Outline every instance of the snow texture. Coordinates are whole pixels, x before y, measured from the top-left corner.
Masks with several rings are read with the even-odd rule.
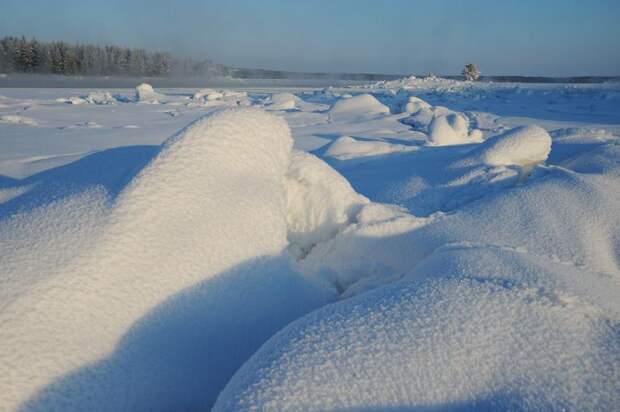
[[[545,130],[538,126],[530,125],[515,128],[507,132],[489,139],[484,142],[480,147],[475,150],[475,155],[484,163],[493,166],[503,166],[516,165],[525,167],[544,162],[547,158],[551,150],[552,139]]]
[[[311,154],[295,150],[287,175],[288,225],[290,246],[293,254],[299,257],[305,256],[317,243],[325,241],[335,236],[339,230],[348,225],[361,207],[369,202],[366,198],[357,194],[346,180],[326,163]]]
[[[197,121],[165,142],[153,160],[110,203],[100,190],[37,209],[2,223],[3,300],[1,313],[0,350],[4,367],[0,380],[2,409],[51,410],[171,410],[208,408],[233,372],[273,333],[293,319],[329,301],[332,295],[292,271],[283,252],[287,246],[285,174],[288,168],[292,141],[285,121],[255,110],[221,113]],[[273,290],[287,291],[274,299]],[[40,262],[28,270],[28,262]],[[12,270],[20,267],[19,276]]]
[[[406,152],[417,150],[417,147],[390,143],[379,141],[369,141],[357,140],[349,136],[342,136],[329,145],[324,156],[332,157],[341,160],[348,160],[362,157],[382,155],[391,153]]]
[[[33,119],[26,116],[18,115],[2,115],[0,118],[0,123],[13,124],[19,125],[34,126],[38,126],[37,121]]]
[[[373,96],[369,94],[361,94],[350,98],[338,100],[330,110],[329,114],[332,121],[345,119],[347,120],[359,118],[376,117],[374,116],[389,114],[390,111],[388,107],[382,104]]]
[[[166,96],[160,93],[156,92],[150,84],[142,83],[136,87],[135,92],[135,101],[142,103],[157,104],[166,100]]]
[[[410,78],[345,88],[309,89],[253,87],[247,80],[235,80],[235,88],[160,90],[140,85],[135,99],[132,90],[2,89],[0,102],[0,252],[0,410],[210,410],[295,410],[615,410],[620,402],[620,213],[620,90],[617,85],[539,85]],[[27,116],[37,127],[19,125]]]

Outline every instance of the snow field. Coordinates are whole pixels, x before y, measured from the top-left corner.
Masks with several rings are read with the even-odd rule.
[[[356,89],[269,93],[206,89],[168,93],[139,86],[147,104],[109,92],[39,92],[52,99],[31,99],[33,91],[1,92],[0,115],[28,114],[39,127],[0,123],[5,152],[0,153],[0,168],[15,173],[0,177],[0,283],[0,410],[209,410],[217,400],[214,410],[612,410],[620,401],[619,270],[620,119],[611,111],[618,98],[612,86],[600,89],[470,84],[440,79],[405,79]],[[62,104],[53,93],[82,96],[83,105]],[[256,109],[219,110],[244,105],[257,106],[269,112]]]

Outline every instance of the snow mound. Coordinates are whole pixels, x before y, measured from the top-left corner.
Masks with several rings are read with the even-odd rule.
[[[208,409],[233,372],[270,336],[292,320],[332,300],[334,296],[290,269],[288,261],[286,176],[291,154],[292,141],[286,121],[257,110],[248,109],[224,112],[200,119],[167,140],[154,160],[133,178],[112,203],[100,195],[76,197],[74,206],[60,205],[53,214],[46,207],[4,222],[0,235],[0,278],[4,294],[0,308],[0,354],[2,364],[11,366],[0,375],[0,409],[49,410],[143,410]],[[64,226],[70,235],[64,236],[56,231]],[[93,210],[101,211],[92,219],[88,213]],[[43,258],[46,265],[31,265]]]
[[[543,128],[533,125],[528,125],[514,128],[502,134],[488,139],[474,150],[474,156],[484,163],[493,166],[504,166],[515,165],[525,167],[544,162],[547,158],[551,150],[552,141],[550,136]]]
[[[578,173],[593,173],[607,175],[616,177],[620,177],[620,144],[605,144],[599,146],[588,152],[580,154],[564,161],[561,165]]]
[[[349,136],[342,136],[331,143],[325,152],[325,156],[335,158],[339,160],[347,160],[364,157],[381,155],[402,152],[410,152],[418,149],[414,146],[409,146],[389,143],[382,141],[369,141],[357,140]]]
[[[319,110],[325,110],[327,105],[316,103],[308,102],[291,93],[275,93],[264,99],[262,103],[267,110],[280,111],[294,111],[311,112]]]
[[[31,126],[38,126],[38,122],[30,117],[19,115],[0,115],[0,123],[11,124]]]
[[[96,92],[92,92],[88,94],[85,98],[86,102],[92,104],[103,105],[114,104],[118,101],[108,92],[98,91]]]
[[[498,193],[449,215],[437,215],[424,219],[393,213],[372,203],[363,207],[352,224],[330,240],[316,246],[300,264],[334,274],[346,296],[359,295],[318,310],[288,326],[265,344],[234,376],[219,397],[214,410],[388,410],[392,409],[527,410],[609,410],[618,404],[617,384],[620,370],[620,343],[616,337],[620,315],[617,229],[620,219],[617,213],[620,163],[616,162],[618,145],[608,144],[583,153],[567,163],[580,173],[552,168],[542,180],[534,178],[513,189]],[[593,168],[604,157],[613,159]],[[402,278],[401,282],[379,287]],[[366,208],[372,212],[364,219]]]
[[[192,98],[195,100],[200,100],[211,101],[221,99],[224,95],[221,93],[217,91],[210,89],[206,88],[208,89],[202,89],[195,93]]]
[[[409,96],[407,102],[405,106],[405,112],[410,113],[416,113],[422,109],[430,109],[431,105],[419,98],[414,96]]]
[[[373,117],[390,113],[389,108],[381,103],[373,96],[369,94],[361,94],[350,98],[338,100],[332,107],[329,112],[330,118],[333,120],[344,120],[352,118],[362,118]]]
[[[405,106],[405,113],[411,113],[410,117],[403,118],[402,123],[412,126],[415,129],[427,133],[429,145],[438,146],[455,145],[482,142],[482,134],[479,130],[475,129],[470,130],[470,123],[468,118],[462,113],[457,112],[441,106],[432,106],[423,100],[410,95]]]
[[[334,410],[544,410],[559,408],[570,410],[612,410],[618,401],[617,389],[620,345],[610,321],[575,301],[531,288],[471,277],[462,279],[434,279],[426,282],[404,281],[319,310],[290,325],[265,344],[235,375],[218,398],[214,411],[255,410],[317,411]]]
[[[103,105],[114,104],[118,102],[118,100],[108,92],[98,91],[88,93],[85,97],[76,96],[72,96],[67,98],[62,98],[56,99],[57,102],[70,104],[75,105],[90,104]]]
[[[289,110],[296,109],[298,105],[300,99],[292,93],[277,93],[271,95],[266,102],[267,107],[271,110]]]
[[[417,90],[432,89],[438,91],[446,91],[461,90],[469,86],[467,82],[442,78],[434,76],[429,76],[422,78],[417,77],[412,75],[407,77],[390,81],[381,81],[363,86],[363,88],[375,90]]]
[[[429,143],[433,145],[440,146],[468,143],[479,140],[481,136],[475,133],[469,134],[469,121],[464,115],[457,113],[451,113],[451,114],[435,116],[429,125]]]
[[[155,91],[150,84],[142,83],[136,87],[135,96],[135,102],[145,103],[156,104],[166,100],[166,96]]]
[[[60,98],[55,100],[60,103],[64,103],[74,105],[79,105],[86,104],[87,102],[84,98],[77,96],[73,96],[66,98]]]
[[[85,121],[87,122],[83,122],[68,126],[67,128],[72,129],[79,129],[83,128],[90,129],[102,128],[102,126],[96,122],[90,121]]]
[[[301,151],[295,151],[287,175],[288,221],[290,249],[293,254],[298,257],[304,256],[318,243],[333,237],[337,232],[350,223],[361,207],[369,202],[366,198],[356,193],[346,179],[324,162],[315,156]]]

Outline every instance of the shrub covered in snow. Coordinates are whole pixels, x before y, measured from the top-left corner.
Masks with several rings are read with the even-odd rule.
[[[471,63],[469,63],[465,65],[465,66],[462,73],[465,77],[467,81],[475,81],[479,79],[481,75],[481,74],[477,66]]]

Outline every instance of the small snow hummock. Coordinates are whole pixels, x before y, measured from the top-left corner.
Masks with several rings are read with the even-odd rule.
[[[528,125],[514,128],[502,134],[488,139],[472,152],[472,155],[484,163],[493,166],[502,166],[515,165],[525,167],[544,162],[547,158],[551,150],[552,140],[547,131],[540,127],[535,125]]]
[[[381,103],[373,96],[369,94],[361,94],[350,98],[338,100],[332,107],[329,112],[330,118],[333,120],[344,120],[353,118],[376,117],[374,116],[389,114],[390,112],[389,108]]]
[[[331,143],[325,152],[325,156],[335,158],[339,160],[347,160],[364,157],[381,155],[402,152],[409,152],[417,150],[417,147],[398,144],[394,144],[382,141],[370,141],[358,140],[348,136],[342,136]]]
[[[267,99],[266,104],[267,108],[271,110],[291,110],[297,108],[299,99],[298,97],[291,93],[277,93],[272,95]]]
[[[90,104],[103,105],[114,104],[118,102],[118,100],[108,92],[100,91],[94,91],[83,97],[79,96],[73,96],[66,98],[60,98],[55,101],[69,104],[75,105]]]
[[[37,121],[29,117],[20,115],[0,115],[0,123],[33,126],[38,126]]]
[[[468,143],[473,143],[481,141],[482,135],[479,130],[474,130],[469,133],[469,120],[463,115],[458,112],[434,117],[429,126],[429,143],[436,146],[454,145]]]
[[[195,100],[199,100],[210,101],[217,100],[223,97],[223,94],[219,92],[212,89],[205,88],[198,91],[194,94],[192,98]]]
[[[409,96],[404,111],[408,113],[415,113],[419,111],[421,109],[427,109],[431,108],[431,105],[425,101],[417,97],[413,96]]]
[[[165,100],[165,95],[156,92],[151,85],[146,83],[142,83],[136,87],[135,100],[136,102],[145,103],[157,104]]]
[[[477,129],[470,129],[470,124],[469,120],[463,113],[457,112],[441,106],[432,106],[423,100],[414,96],[410,96],[405,106],[405,112],[412,114],[408,117],[403,119],[402,122],[428,134],[428,144],[434,146],[458,145],[472,143],[478,143],[482,141],[482,132]]]
[[[117,101],[109,92],[98,91],[92,92],[87,95],[85,99],[88,103],[100,105],[105,105],[117,103]]]

